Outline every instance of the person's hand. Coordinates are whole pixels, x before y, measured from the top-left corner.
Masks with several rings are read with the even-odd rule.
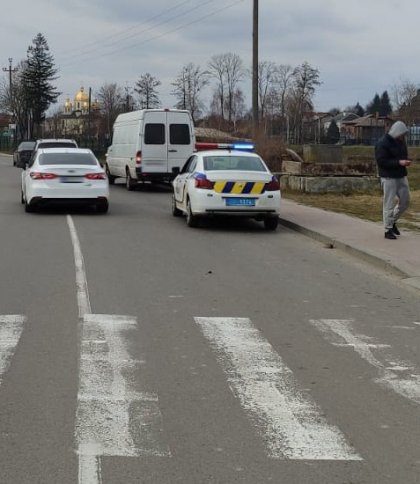
[[[402,166],[406,167],[410,166],[411,162],[411,160],[405,159],[401,160],[399,160],[399,164]]]

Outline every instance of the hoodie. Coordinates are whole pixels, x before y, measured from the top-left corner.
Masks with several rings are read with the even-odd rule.
[[[378,142],[375,147],[375,156],[378,167],[379,176],[385,178],[402,178],[407,176],[407,169],[399,164],[399,160],[408,158],[408,152],[405,140],[397,139],[398,137],[407,133],[409,128],[401,121],[396,121],[391,127],[388,133],[383,136]]]
[[[408,133],[408,129],[406,125],[401,121],[396,121],[391,127],[388,133],[391,137],[395,139],[400,136]]]

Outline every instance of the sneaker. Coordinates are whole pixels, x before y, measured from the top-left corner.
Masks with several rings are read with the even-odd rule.
[[[398,236],[400,235],[400,232],[397,227],[395,223],[394,222],[392,229],[393,233]]]
[[[393,240],[397,239],[396,235],[394,233],[393,229],[390,229],[385,232],[385,238],[388,239]]]

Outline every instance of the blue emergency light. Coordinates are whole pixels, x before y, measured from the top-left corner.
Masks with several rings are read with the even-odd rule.
[[[254,151],[256,146],[252,143],[241,142],[229,143],[212,143],[198,142],[195,146],[197,151],[210,150],[218,150],[222,149],[229,150]]]

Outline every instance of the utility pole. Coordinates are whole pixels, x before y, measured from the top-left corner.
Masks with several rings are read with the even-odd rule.
[[[91,87],[89,87],[88,104],[88,143],[90,149],[91,147],[91,90],[92,92]]]
[[[9,67],[7,68],[3,68],[3,71],[9,73],[9,89],[10,103],[10,107],[12,114],[12,122],[15,123],[15,116],[14,101],[13,92],[12,85],[13,87],[12,80],[12,73],[16,72],[19,69],[15,68],[12,68],[12,66],[13,58],[8,58],[9,63]],[[16,134],[16,129],[14,129],[15,133],[13,134]]]
[[[253,51],[252,74],[252,102],[253,120],[254,138],[257,134],[259,125],[258,93],[258,27],[258,0],[253,0]]]
[[[8,59],[9,63],[9,67],[7,68],[3,68],[2,70],[9,73],[9,81],[10,99],[12,108],[13,110],[13,105],[12,98],[13,100],[12,86],[12,73],[17,72],[18,68],[12,68],[13,57]]]

